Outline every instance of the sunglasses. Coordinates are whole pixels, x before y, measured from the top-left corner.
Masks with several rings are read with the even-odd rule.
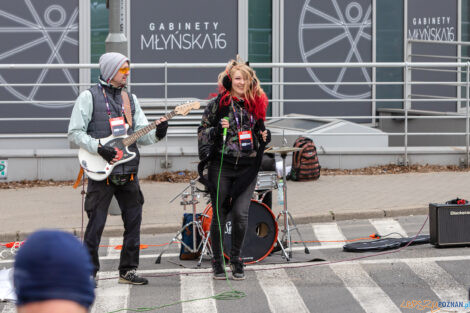
[[[128,67],[124,67],[126,68],[121,68],[117,71],[119,71],[119,73],[124,74],[128,74],[130,72],[130,68]]]

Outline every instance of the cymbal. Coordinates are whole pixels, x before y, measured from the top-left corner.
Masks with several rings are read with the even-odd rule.
[[[302,148],[294,147],[274,147],[268,150],[265,150],[265,153],[268,153],[273,154],[278,153],[282,154],[297,151],[302,150]]]

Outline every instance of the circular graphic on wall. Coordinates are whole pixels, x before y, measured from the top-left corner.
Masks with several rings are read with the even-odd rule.
[[[372,49],[371,18],[371,0],[361,0],[350,2],[333,0],[329,1],[322,1],[306,0],[301,12],[298,31],[300,52],[303,62],[370,62]],[[325,92],[336,98],[369,98],[371,94],[371,78],[371,70],[363,67],[357,68],[307,68],[308,75],[316,82],[332,82],[336,84],[318,85]],[[360,82],[364,84],[353,86],[341,85],[342,82]]]
[[[0,36],[2,44],[0,46],[0,63],[7,64],[22,64],[26,63],[47,64],[78,63],[78,9],[76,1],[66,1],[55,4],[50,1],[40,1],[25,0],[1,4],[0,11]],[[44,104],[34,102],[41,100],[49,100],[60,97],[65,93],[69,97],[76,97],[79,91],[76,85],[63,87],[58,93],[51,92],[51,88],[58,89],[54,87],[47,87],[40,84],[53,83],[60,83],[77,84],[78,70],[62,69],[42,69],[3,70],[0,74],[0,83],[35,84],[31,86],[7,86],[2,89],[8,92],[5,96],[11,101],[29,101],[34,105],[41,107],[56,108],[67,107],[72,104]]]

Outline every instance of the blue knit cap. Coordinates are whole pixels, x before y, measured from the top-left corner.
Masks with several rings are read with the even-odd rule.
[[[14,267],[14,284],[17,297],[17,306],[33,302],[56,299],[62,299],[74,301],[88,309],[94,301],[94,285],[92,279],[92,266],[88,252],[80,242],[71,234],[55,230],[40,230],[29,236],[17,254]]]

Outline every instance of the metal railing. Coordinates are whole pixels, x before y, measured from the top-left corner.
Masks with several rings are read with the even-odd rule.
[[[344,119],[363,122],[371,126],[376,126],[377,121],[389,119],[404,120],[404,132],[390,132],[385,134],[392,136],[403,136],[404,140],[403,149],[405,164],[408,163],[409,136],[465,136],[466,148],[466,162],[468,167],[469,161],[470,124],[469,120],[470,112],[469,108],[470,62],[403,62],[333,63],[252,63],[251,66],[256,69],[263,68],[279,69],[285,72],[292,69],[346,69],[363,68],[373,71],[379,68],[398,68],[403,70],[403,81],[311,81],[307,82],[281,81],[262,82],[262,86],[272,88],[273,93],[281,96],[269,100],[276,112],[283,112],[282,108],[296,103],[314,106],[316,105],[341,102],[352,106],[365,103],[370,105],[370,115],[360,115],[354,116],[337,114],[321,117],[332,119]],[[176,69],[225,69],[225,63],[197,63],[193,64],[183,63],[132,63],[132,69],[163,69],[164,73],[162,80],[136,83],[130,82],[130,87],[144,86],[163,87],[165,97],[157,99],[142,99],[144,111],[150,107],[150,103],[156,101],[158,105],[152,105],[155,114],[163,113],[172,108],[172,100],[169,96],[168,88],[172,86],[196,86],[216,88],[215,82],[185,82],[169,81],[169,71]],[[410,109],[413,103],[442,103],[454,102],[465,105],[465,110],[455,115],[413,116],[412,119],[465,119],[466,123],[465,129],[460,132],[409,132]],[[353,96],[339,99],[333,98],[320,99],[313,94],[311,98],[286,98],[282,91],[292,86],[365,86],[371,90],[371,96],[367,98],[358,98]],[[0,64],[0,73],[6,70],[63,69],[70,69],[75,70],[97,68],[98,64]],[[75,84],[67,83],[8,83],[0,75],[0,90],[14,96],[14,92],[17,88],[34,87],[60,88],[76,86],[83,90],[92,84],[85,82]],[[413,81],[411,72],[418,69],[443,70],[458,73],[458,78],[454,81]],[[441,96],[432,96],[412,93],[412,86],[450,86],[458,89],[462,87],[466,90],[464,97],[460,91],[455,97]],[[33,98],[23,97],[22,99],[10,100],[0,99],[0,107],[15,104],[32,104],[62,107],[71,107],[75,99],[61,100],[37,100]],[[10,116],[0,115],[0,122],[17,122],[40,121],[44,122],[69,121],[69,116],[57,117],[25,117],[28,112],[24,112],[23,116]],[[388,116],[376,115],[376,103],[398,103],[402,104],[403,114]],[[403,96],[399,98],[377,98],[376,86],[403,86]],[[25,133],[5,133],[0,133],[0,138],[20,138],[29,139],[36,138],[39,134]],[[358,133],[319,133],[314,136],[352,136],[356,135],[367,136],[374,136],[383,134],[356,132]],[[65,133],[48,133],[39,135],[43,138],[67,137]],[[189,126],[195,127],[202,111],[196,112]],[[275,114],[269,119],[278,117],[282,114]],[[461,81],[460,74],[464,74],[465,80]],[[300,117],[284,117],[294,119]]]

